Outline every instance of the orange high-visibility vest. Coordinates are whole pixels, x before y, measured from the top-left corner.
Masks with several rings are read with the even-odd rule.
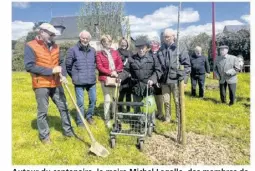
[[[59,47],[55,44],[53,45],[51,50],[48,49],[45,44],[42,40],[35,39],[27,43],[33,50],[35,54],[35,57],[36,65],[43,67],[49,68],[53,69],[54,67],[59,65]],[[61,85],[60,80],[60,78],[58,74],[53,75],[49,76],[44,76],[32,73],[31,75],[32,77],[32,84],[33,88],[40,88],[42,87],[53,88]]]

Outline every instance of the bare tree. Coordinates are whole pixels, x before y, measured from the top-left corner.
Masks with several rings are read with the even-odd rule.
[[[129,38],[130,34],[129,18],[124,15],[124,3],[122,2],[87,2],[81,7],[80,14],[78,21],[78,28],[81,30],[85,29],[91,33],[93,37],[98,37],[98,33],[99,35],[106,34],[110,34],[114,40],[118,40],[121,37]]]

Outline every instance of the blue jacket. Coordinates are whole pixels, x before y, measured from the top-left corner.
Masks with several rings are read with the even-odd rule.
[[[73,84],[75,85],[79,85],[96,84],[96,52],[94,48],[89,45],[88,46],[87,48],[84,48],[80,42],[79,42],[74,46],[67,50],[66,65],[66,69],[68,74],[72,79]]]
[[[190,58],[191,68],[191,75],[201,75],[206,73],[210,73],[210,67],[209,62],[207,57],[203,56],[192,55]]]

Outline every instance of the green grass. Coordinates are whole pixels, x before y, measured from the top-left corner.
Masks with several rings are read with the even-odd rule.
[[[97,84],[97,106],[95,114],[96,125],[90,127],[98,142],[105,146],[111,153],[107,159],[88,154],[89,145],[90,141],[85,130],[81,128],[77,128],[73,118],[75,115],[75,108],[71,101],[70,97],[66,94],[69,107],[72,117],[72,123],[74,130],[81,140],[74,138],[65,138],[62,134],[59,113],[54,104],[50,100],[48,114],[52,145],[44,145],[39,141],[36,123],[36,102],[34,93],[32,89],[30,74],[23,72],[13,72],[12,100],[12,160],[13,164],[47,165],[62,164],[67,165],[90,164],[117,164],[121,165],[129,164],[140,165],[153,164],[145,154],[140,152],[136,147],[136,139],[133,137],[117,137],[117,145],[115,149],[111,149],[108,142],[109,136],[109,131],[105,127],[102,119],[103,109],[103,97],[100,84]],[[231,107],[220,103],[219,90],[206,90],[204,100],[190,97],[190,82],[187,86],[185,96],[187,132],[193,132],[199,134],[212,136],[217,140],[221,140],[225,142],[230,146],[232,151],[235,156],[235,164],[250,164],[250,75],[242,73],[238,75],[239,81],[237,85],[237,103]],[[176,124],[167,124],[157,120],[156,132],[160,134],[164,134],[170,131],[176,131]],[[217,80],[207,79],[206,84],[218,84]],[[69,84],[72,93],[74,96],[73,85]],[[86,102],[87,106],[87,95],[85,92]],[[173,117],[175,116],[173,110]]]

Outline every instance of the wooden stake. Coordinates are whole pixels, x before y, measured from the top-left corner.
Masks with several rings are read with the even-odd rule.
[[[182,145],[186,145],[186,125],[185,108],[185,103],[184,86],[184,80],[183,80],[179,82],[179,95],[180,99],[179,97],[180,103],[180,115],[178,121],[179,119],[178,126],[180,127],[180,131],[179,131],[181,135],[181,137],[179,134],[179,140],[178,140]],[[180,67],[180,70],[184,70],[184,66],[182,64]]]

